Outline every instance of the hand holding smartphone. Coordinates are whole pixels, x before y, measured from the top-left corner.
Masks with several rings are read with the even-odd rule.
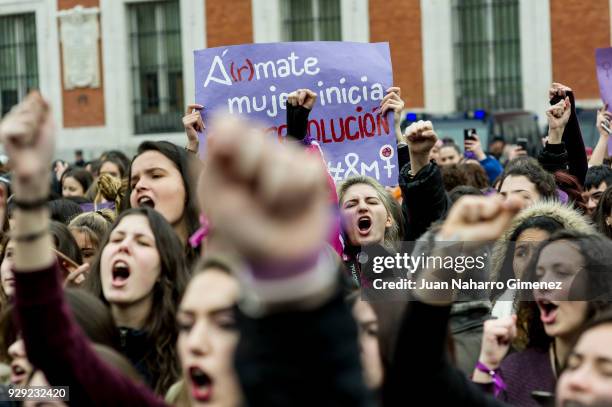
[[[469,129],[464,129],[464,141],[470,140],[471,141],[476,141],[476,129],[472,128],[467,128]]]
[[[469,142],[473,142],[477,141],[476,129],[472,128],[467,128],[469,129],[464,129],[464,157],[468,159],[476,159],[475,153],[472,150],[473,143],[467,143]]]

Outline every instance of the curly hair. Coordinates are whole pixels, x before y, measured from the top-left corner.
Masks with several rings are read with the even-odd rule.
[[[464,165],[458,164],[451,164],[449,165],[441,166],[440,170],[444,187],[447,192],[452,190],[458,186],[468,185],[469,178]]]
[[[482,166],[478,163],[471,163],[467,162],[469,163],[462,164],[465,173],[468,180],[467,185],[475,187],[481,190],[483,190],[489,187],[489,180],[486,172]]]
[[[154,380],[153,386],[157,394],[164,394],[168,389],[180,376],[176,346],[178,334],[175,318],[178,304],[188,279],[188,272],[186,266],[181,242],[169,223],[159,213],[147,207],[129,209],[121,213],[110,228],[92,265],[88,282],[89,290],[107,303],[102,290],[100,273],[102,253],[109,240],[110,233],[128,216],[139,215],[147,218],[150,228],[154,235],[156,246],[160,260],[160,278],[153,288],[153,297],[151,310],[142,329],[147,333],[148,339],[153,345],[145,357],[145,363]]]
[[[518,226],[509,238],[507,244],[506,252],[498,279],[498,281],[507,281],[512,278],[521,277],[515,275],[514,267],[513,263],[514,259],[514,250],[517,241],[523,232],[529,229],[536,229],[540,231],[546,232],[550,235],[559,230],[563,229],[564,225],[560,223],[556,220],[548,216],[535,216],[527,219]],[[505,289],[494,288],[491,292],[491,300],[496,301],[505,291]],[[535,241],[533,244],[537,244]]]
[[[533,184],[540,195],[540,199],[557,199],[557,188],[554,177],[541,166],[538,161],[531,157],[520,157],[509,162],[502,174],[501,179],[499,183],[498,192],[500,192],[504,182],[510,176],[524,176]]]
[[[537,281],[536,270],[542,250],[552,243],[563,240],[568,241],[575,245],[581,254],[584,266],[581,273],[586,283],[584,288],[580,295],[587,303],[585,322],[601,311],[610,308],[609,298],[611,290],[609,272],[605,272],[612,263],[612,241],[600,235],[588,235],[577,232],[565,230],[560,230],[552,235],[549,239],[538,246],[527,268],[526,275],[526,281]],[[519,301],[517,315],[517,337],[514,344],[520,349],[529,348],[547,349],[554,338],[547,335],[540,317],[540,311],[531,294],[523,292],[517,297]]]

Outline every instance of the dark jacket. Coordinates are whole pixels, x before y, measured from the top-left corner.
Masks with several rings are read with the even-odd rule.
[[[588,161],[584,143],[576,111],[575,97],[573,92],[567,92],[567,96],[570,98],[571,108],[571,115],[563,133],[562,140],[564,142],[568,152],[568,163],[569,173],[577,178],[581,185],[583,186],[588,168]]]
[[[451,365],[446,352],[448,325],[451,306],[432,306],[413,300],[407,304],[398,333],[392,365],[386,368],[383,392],[383,407],[407,406],[407,395],[413,405],[468,407],[482,406],[491,407],[500,407],[506,405],[488,395],[471,382],[465,374]]]
[[[120,349],[122,354],[127,357],[136,370],[138,371],[148,385],[153,388],[159,376],[153,374],[150,370],[146,359],[151,357],[151,351],[156,348],[145,331],[127,328],[120,328]]]
[[[424,167],[413,177],[409,174],[410,168],[410,164],[405,165],[400,171],[399,180],[399,185],[401,189],[403,198],[402,209],[405,221],[405,241],[413,241],[417,239],[428,229],[431,224],[440,219],[445,217],[447,212],[450,207],[450,201],[445,191],[440,170],[436,163],[432,161],[428,165]]]
[[[239,313],[238,323],[242,337],[236,350],[236,368],[248,406],[348,406],[374,406],[374,399],[363,383],[355,323],[341,295],[337,294],[333,299],[317,309],[306,311],[294,311],[268,315],[256,319]]]
[[[554,145],[546,144],[543,151],[539,154],[538,159],[543,168],[552,173],[558,170],[563,170],[576,177],[580,184],[584,185],[588,164],[584,143],[576,112],[575,103],[575,97],[573,92],[567,92],[567,96],[570,98],[571,106],[571,114],[562,136],[562,143]]]
[[[553,173],[559,170],[568,171],[569,160],[567,151],[564,143],[562,142],[559,144],[552,144],[546,143],[543,149],[538,156],[538,160],[542,167],[548,172]]]
[[[467,377],[471,377],[480,354],[482,341],[484,322],[490,318],[491,305],[489,301],[472,301],[470,302],[459,302],[453,304],[449,321],[450,329],[453,339],[455,351],[455,366],[463,372]]]

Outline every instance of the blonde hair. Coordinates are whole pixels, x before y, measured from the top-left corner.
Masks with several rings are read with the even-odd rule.
[[[115,205],[115,214],[119,213],[121,209],[122,200],[127,190],[127,180],[118,179],[108,174],[101,174],[88,190],[86,194],[86,198],[91,200],[95,205],[101,203],[105,200],[109,202],[113,202]]]
[[[341,208],[346,193],[350,187],[361,184],[369,186],[373,188],[386,209],[388,215],[392,220],[392,226],[385,228],[383,247],[396,251],[398,248],[398,244],[403,238],[403,218],[400,205],[387,191],[379,182],[372,178],[367,176],[355,176],[347,179],[337,186],[337,190],[339,205]]]
[[[87,212],[78,215],[70,221],[68,227],[71,231],[75,230],[86,234],[91,242],[96,248],[96,252],[100,243],[108,232],[115,219],[115,213],[109,209],[105,209],[94,212]]]

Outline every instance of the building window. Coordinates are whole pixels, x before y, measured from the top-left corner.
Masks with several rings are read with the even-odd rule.
[[[341,41],[341,23],[340,0],[283,0],[282,5],[282,11],[283,37],[285,41],[318,41],[322,40],[331,41]]]
[[[455,87],[457,106],[458,110],[489,109],[522,109],[522,90],[519,15],[519,0],[453,0],[453,20],[455,75]]]
[[[11,108],[25,97],[30,90],[38,88],[38,73],[37,50],[35,13],[0,16],[0,116],[6,114]]]
[[[134,117],[135,134],[161,133],[181,131],[183,110],[183,84],[179,0],[137,3],[129,5],[131,66],[132,74]]]

